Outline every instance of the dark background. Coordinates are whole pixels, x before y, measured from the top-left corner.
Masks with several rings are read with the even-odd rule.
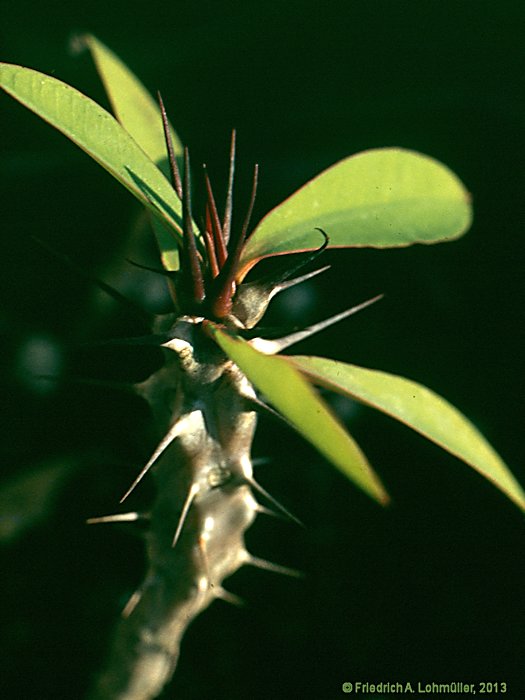
[[[67,48],[73,32],[90,30],[117,52],[152,90],[160,87],[174,123],[197,163],[206,160],[219,183],[224,172],[230,128],[237,127],[241,203],[249,185],[241,179],[255,161],[261,164],[258,216],[325,167],[363,148],[394,145],[420,150],[444,162],[462,178],[474,197],[475,223],[466,237],[452,244],[391,251],[341,251],[324,254],[333,269],[300,294],[275,302],[271,322],[311,322],[384,291],[381,304],[297,347],[297,352],[324,355],[409,376],[437,390],[473,419],[524,484],[523,398],[524,106],[523,90],[525,14],[522,2],[354,2],[298,2],[42,3],[0,2],[2,59],[51,73],[106,104],[88,55],[74,57]],[[250,549],[259,555],[306,571],[301,581],[245,569],[228,583],[248,604],[240,610],[217,602],[188,631],[174,683],[162,698],[229,700],[251,698],[338,698],[344,681],[507,682],[509,699],[524,697],[523,520],[516,507],[469,468],[388,418],[340,401],[337,406],[394,497],[386,511],[365,498],[284,425],[262,418],[253,454],[271,459],[256,470],[261,483],[307,524],[304,531],[273,520],[256,523],[249,535]],[[141,542],[124,529],[84,526],[87,517],[111,512],[152,447],[151,426],[143,404],[123,393],[72,381],[79,376],[125,380],[141,378],[157,359],[146,352],[85,346],[89,340],[145,331],[125,310],[114,312],[93,299],[92,283],[30,241],[33,233],[96,274],[111,278],[110,261],[123,258],[122,243],[139,209],[124,190],[64,138],[7,97],[2,97],[1,162],[2,219],[1,262],[3,356],[1,421],[4,483],[53,465],[65,479],[38,519],[31,490],[21,485],[20,526],[2,547],[2,698],[81,699],[102,661],[112,623],[142,574]],[[58,373],[59,382],[39,379],[38,374]]]

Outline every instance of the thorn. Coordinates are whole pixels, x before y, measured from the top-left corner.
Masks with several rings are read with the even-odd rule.
[[[274,409],[269,405],[258,397],[254,396],[245,397],[248,403],[252,404],[256,407],[261,409],[279,420],[283,422],[294,430],[297,428],[283,415]]]
[[[275,518],[282,519],[288,519],[283,516],[283,514],[265,507],[258,503],[257,503],[255,509],[257,513],[267,515]]]
[[[142,591],[138,590],[133,593],[123,609],[121,613],[121,617],[125,618],[129,617],[139,602],[142,596]]]
[[[255,200],[258,180],[258,166],[256,163],[254,170],[251,195],[247,212],[240,234],[233,239],[230,244],[228,256],[217,279],[217,290],[213,302],[213,313],[219,318],[223,318],[229,314],[231,310],[234,287],[235,276],[250,222]]]
[[[231,139],[230,150],[229,169],[228,186],[225,207],[222,229],[222,234],[225,244],[228,244],[230,236],[231,229],[233,198],[233,189],[235,165],[236,133],[237,130],[233,129]]]
[[[282,265],[276,270],[261,279],[246,283],[242,286],[261,286],[271,291],[275,286],[281,286],[295,273],[308,264],[313,261],[323,253],[329,243],[329,239],[326,233],[321,229],[316,229],[323,234],[324,240],[322,244],[316,249],[312,251],[299,252],[292,255],[295,261],[290,268],[289,264]],[[315,273],[308,273],[313,276],[329,268],[331,266],[326,266]],[[309,277],[304,276],[299,278],[296,284]],[[293,285],[293,279],[291,286]]]
[[[252,465],[255,467],[263,466],[269,464],[273,460],[269,457],[258,457],[252,459]]]
[[[259,408],[275,417],[286,421],[286,419],[274,409],[272,407],[256,396],[244,396],[247,403],[252,405],[255,409]]]
[[[226,590],[222,587],[214,587],[214,595],[219,599],[223,600],[228,603],[232,604],[238,607],[244,607],[246,604],[244,600],[240,597]]]
[[[255,557],[247,552],[246,555],[245,563],[249,565],[276,573],[296,578],[304,578],[304,573],[292,568],[287,567],[256,557]]]
[[[272,496],[257,482],[253,478],[249,478],[245,476],[243,480],[250,485],[253,489],[259,493],[271,503],[288,518],[300,526],[304,528],[304,524],[295,516],[289,511],[278,501]]]
[[[254,168],[251,193],[247,213],[243,225],[241,233],[241,241],[236,243],[235,250],[239,249],[236,257],[240,257],[240,253],[242,249],[242,245],[246,237],[250,223],[255,201],[257,191],[259,166],[255,163]]]
[[[316,230],[322,234],[324,239],[322,244],[316,249],[312,251],[307,251],[299,254],[300,258],[297,263],[287,270],[285,272],[280,282],[283,282],[296,272],[319,257],[326,249],[329,243],[329,237],[323,229],[316,227]],[[304,275],[302,278],[298,278],[298,280],[302,281],[309,278]],[[326,266],[319,271],[323,271],[331,266]],[[311,275],[317,274],[320,272],[311,273]]]
[[[204,171],[207,194],[207,204],[209,208],[209,212],[212,226],[212,230],[219,267],[222,267],[227,257],[227,253],[226,244],[217,209],[210,180],[207,171],[206,165],[203,165]]]
[[[157,460],[169,446],[178,436],[180,433],[180,425],[181,421],[177,421],[173,427],[168,432],[158,445],[153,454],[119,502],[123,503]]]
[[[133,302],[112,286],[90,274],[82,267],[76,263],[67,255],[58,251],[37,236],[31,234],[31,239],[53,256],[68,266],[77,274],[81,276],[86,280],[97,286],[104,292],[118,302],[130,310],[139,315],[150,324],[151,322],[151,314],[141,307]]]
[[[177,194],[178,198],[182,201],[183,196],[182,183],[173,145],[170,127],[167,115],[160,91],[157,92],[157,93],[162,119],[165,141],[166,143],[170,168],[172,184]]]
[[[139,263],[129,258],[126,258],[126,262],[140,269],[144,270],[167,277],[172,277],[178,274],[177,272],[164,269],[160,269]]]
[[[190,508],[196,496],[200,489],[199,483],[194,482],[191,486],[189,490],[183,506],[176,530],[173,539],[172,543],[172,547],[174,548],[179,538],[185,521]]]
[[[244,326],[245,330],[250,330],[254,328],[263,316],[272,298],[279,292],[309,279],[330,268],[326,266],[320,269],[303,275],[295,279],[289,280],[290,276],[320,255],[328,245],[328,238],[323,231],[325,239],[320,248],[312,252],[298,254],[299,260],[292,265],[282,265],[270,274],[251,282],[243,282],[239,287],[233,301],[233,310],[235,315]]]
[[[212,234],[210,232],[208,226],[208,214],[209,210],[206,206],[206,216],[207,222],[201,232],[205,242],[209,271],[213,279],[219,275],[219,268],[215,251],[215,246]]]
[[[187,262],[191,283],[191,294],[194,301],[198,303],[204,299],[205,294],[202,274],[194,235],[191,206],[191,178],[189,152],[187,147],[184,148],[184,163],[185,169],[184,173],[183,210],[184,252]]]
[[[314,277],[330,269],[331,265],[327,265],[323,267],[302,275],[298,277],[284,281],[276,285],[273,290],[270,294],[270,300],[278,293],[282,291],[297,285]]]
[[[90,518],[86,520],[86,524],[114,523],[123,522],[135,522],[139,520],[149,520],[150,514],[134,512],[129,512],[127,513],[115,514]]]
[[[306,328],[306,329],[292,333],[279,339],[272,340],[268,340],[261,338],[254,338],[250,343],[254,348],[266,354],[275,354],[292,345],[313,335],[338,322],[343,320],[382,299],[384,295],[380,294],[360,304]]]

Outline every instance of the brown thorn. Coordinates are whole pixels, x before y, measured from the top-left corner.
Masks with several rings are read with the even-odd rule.
[[[76,262],[66,254],[53,248],[50,244],[37,236],[33,234],[29,237],[50,254],[68,266],[77,274],[81,275],[84,279],[94,284],[105,293],[124,306],[135,313],[140,315],[149,325],[151,321],[152,314],[148,312],[133,301],[129,299],[115,288],[97,277],[90,274],[83,266]]]
[[[227,244],[229,240],[231,229],[232,212],[233,202],[233,188],[235,164],[236,131],[233,128],[231,138],[230,153],[228,187],[225,208],[222,230],[225,243]]]
[[[210,210],[211,221],[214,228],[212,228],[219,267],[222,267],[227,257],[227,251],[223,231],[218,214],[214,196],[206,166],[204,165],[205,180],[208,200],[207,203]]]
[[[252,190],[248,209],[243,226],[241,234],[241,241],[237,243],[235,252],[239,258],[240,256],[242,246],[246,238],[248,229],[253,211],[256,196],[258,181],[258,174],[259,168],[258,164],[254,164],[254,169],[252,185]]]
[[[231,241],[228,257],[221,271],[219,278],[219,287],[213,302],[213,310],[217,317],[221,318],[227,315],[231,310],[234,287],[235,276],[250,222],[256,195],[258,180],[258,165],[254,165],[254,171],[251,196],[247,212],[240,235]]]
[[[219,273],[219,266],[217,260],[215,245],[213,235],[211,231],[211,217],[208,204],[206,206],[206,222],[203,231],[203,238],[204,238],[206,247],[208,264],[212,277],[215,278]]]
[[[191,205],[191,188],[189,152],[187,146],[184,149],[184,164],[185,168],[184,177],[183,200],[182,199],[183,209],[184,251],[191,278],[192,291],[192,295],[195,302],[200,302],[204,299],[205,293],[202,272],[200,265],[193,228]]]
[[[168,153],[168,157],[170,168],[172,183],[179,199],[182,200],[183,193],[182,190],[182,182],[174,150],[169,123],[166,110],[159,90],[157,93],[162,119],[165,140]]]

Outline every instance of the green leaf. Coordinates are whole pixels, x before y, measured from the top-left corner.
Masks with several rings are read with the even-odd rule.
[[[158,105],[146,88],[122,61],[98,39],[92,35],[87,34],[79,38],[89,48],[111,104],[114,113],[120,123],[165,175],[170,176],[161,113]],[[156,218],[152,218],[152,224],[160,251],[163,264],[167,270],[178,270],[180,266],[178,250],[171,235]],[[170,125],[173,147],[176,155],[180,156],[184,149],[175,131]]]
[[[503,461],[472,423],[448,402],[427,388],[413,381],[391,374],[317,357],[295,356],[287,358],[292,366],[304,373],[307,378],[322,386],[355,399],[378,409],[409,426],[471,466],[507,495],[517,505],[525,511],[525,493]]]
[[[157,167],[115,118],[93,101],[72,87],[56,79],[28,68],[10,64],[0,63],[0,87],[68,137],[108,171],[129,190],[170,230],[164,233],[172,238],[171,244],[174,250],[181,233],[181,205],[169,182]]]
[[[94,36],[89,34],[82,37],[83,42],[87,45],[93,57],[95,64],[108,96],[114,113],[120,123],[153,161],[160,166],[167,161],[167,156],[161,114],[157,103],[146,88],[122,61],[110,50]],[[171,127],[171,132],[175,155],[182,155],[183,147],[175,131]]]
[[[470,198],[460,180],[445,166],[433,159],[412,151],[395,148],[368,150],[343,160],[324,171],[267,214],[252,233],[243,252],[241,277],[259,260],[264,257],[318,248],[323,242],[317,226],[327,232],[330,247],[396,247],[419,243],[433,243],[457,238],[467,230],[471,222]]]
[[[359,447],[336,419],[308,382],[283,357],[266,355],[256,350],[242,339],[228,335],[213,324],[208,322],[206,326],[220,347],[235,363],[258,390],[262,392],[270,403],[287,418],[297,431],[317,448],[322,455],[337,467],[358,486],[369,495],[383,503],[388,502],[388,496],[379,479],[372,469]]]

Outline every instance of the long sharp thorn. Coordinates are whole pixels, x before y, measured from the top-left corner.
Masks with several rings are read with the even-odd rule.
[[[31,235],[31,239],[47,251],[47,252],[67,265],[76,273],[97,286],[104,292],[125,307],[138,314],[150,324],[152,315],[129,299],[116,289],[102,280],[90,274],[82,267],[73,261],[68,255],[56,250],[46,242],[34,235]]]
[[[193,483],[189,490],[183,506],[176,530],[173,539],[172,543],[172,547],[175,547],[182,531],[182,529],[188,513],[195,498],[200,488],[198,483]]]
[[[338,322],[343,320],[367,307],[383,298],[384,294],[380,294],[360,304],[313,325],[303,330],[295,332],[281,338],[273,340],[268,340],[261,338],[254,338],[250,343],[254,348],[266,354],[275,354],[292,345],[313,335]]]
[[[270,300],[278,293],[292,287],[302,283],[330,269],[331,265],[327,265],[323,267],[300,276],[295,278],[284,281],[276,285],[275,286],[270,293]]]
[[[122,611],[121,614],[122,617],[125,618],[129,617],[139,602],[142,596],[142,591],[137,589],[131,596]]]
[[[222,230],[224,240],[226,244],[228,244],[231,231],[232,212],[233,204],[233,189],[235,165],[236,130],[234,128],[232,132],[230,150],[229,169],[228,186],[225,207]]]
[[[300,578],[304,577],[304,574],[298,570],[283,566],[251,555],[252,554],[247,553],[245,563],[253,566],[262,569],[276,573],[285,575],[296,578]]]
[[[214,586],[214,593],[216,597],[226,602],[234,605],[238,607],[244,607],[246,604],[244,600],[238,596],[226,590],[221,586]]]
[[[205,242],[208,264],[211,275],[214,279],[219,273],[219,267],[217,259],[215,245],[211,227],[211,219],[208,205],[206,205],[206,221],[202,230],[202,234]]]
[[[147,271],[164,276],[165,277],[172,278],[178,273],[174,271],[149,266],[135,261],[129,258],[126,258],[126,261],[133,266],[139,269]]]
[[[95,517],[87,519],[85,523],[89,524],[111,523],[128,522],[134,522],[140,520],[148,519],[148,515],[135,512],[130,512],[124,513]]]
[[[284,279],[287,279],[296,272],[321,255],[327,247],[329,243],[329,235],[322,229],[316,226],[316,230],[320,232],[324,239],[322,244],[316,249],[312,251],[300,254],[300,261],[286,272]]]
[[[243,287],[244,293],[252,289],[268,303],[277,294],[282,291],[308,280],[317,275],[329,269],[330,264],[316,270],[304,274],[295,278],[289,279],[293,274],[312,261],[322,253],[328,244],[329,240],[327,235],[322,230],[325,240],[320,248],[310,253],[299,253],[301,260],[291,267],[287,266],[283,266],[281,270],[268,275],[262,278],[249,282],[244,282]]]
[[[186,146],[184,152],[184,160],[185,170],[184,174],[183,203],[184,250],[191,278],[192,295],[195,302],[201,302],[205,297],[203,278],[196,246],[192,220],[191,203],[191,178],[189,152]]]
[[[182,189],[182,183],[171,136],[171,131],[166,111],[160,91],[157,92],[162,119],[164,134],[168,155],[172,184],[180,201],[182,199],[183,194]]]
[[[226,316],[231,310],[236,270],[238,265],[247,233],[254,205],[258,180],[258,166],[256,163],[254,170],[252,189],[247,213],[240,234],[233,239],[230,243],[228,257],[225,262],[218,279],[218,290],[215,296],[213,307],[214,311],[219,318]]]
[[[256,410],[261,409],[276,418],[285,423],[294,430],[296,429],[294,425],[284,416],[270,406],[265,402],[255,395],[255,397],[249,396],[247,399],[248,404],[253,406]]]
[[[283,520],[285,518],[282,513],[272,510],[261,505],[262,504],[257,503],[256,510],[257,513],[262,514]]]
[[[222,267],[227,257],[227,252],[226,245],[212,189],[206,166],[204,166],[204,171],[207,194],[207,202],[209,207],[211,220],[212,224],[212,228],[219,267]]]
[[[268,464],[272,461],[270,457],[257,457],[252,459],[252,465],[255,467],[263,466]]]
[[[255,163],[254,168],[252,183],[252,188],[248,210],[243,224],[241,235],[241,240],[240,244],[242,248],[242,245],[247,235],[248,230],[252,215],[257,191],[259,166]],[[236,248],[240,247],[238,242]],[[240,256],[241,249],[238,254]]]
[[[300,526],[305,527],[303,523],[272,496],[257,482],[252,478],[244,477],[245,481],[256,491],[259,493],[271,503],[288,518]]]
[[[178,436],[180,432],[180,424],[177,422],[158,445],[153,454],[124,495],[120,500],[120,504],[124,502],[136,487],[156,461],[168,447]]]

